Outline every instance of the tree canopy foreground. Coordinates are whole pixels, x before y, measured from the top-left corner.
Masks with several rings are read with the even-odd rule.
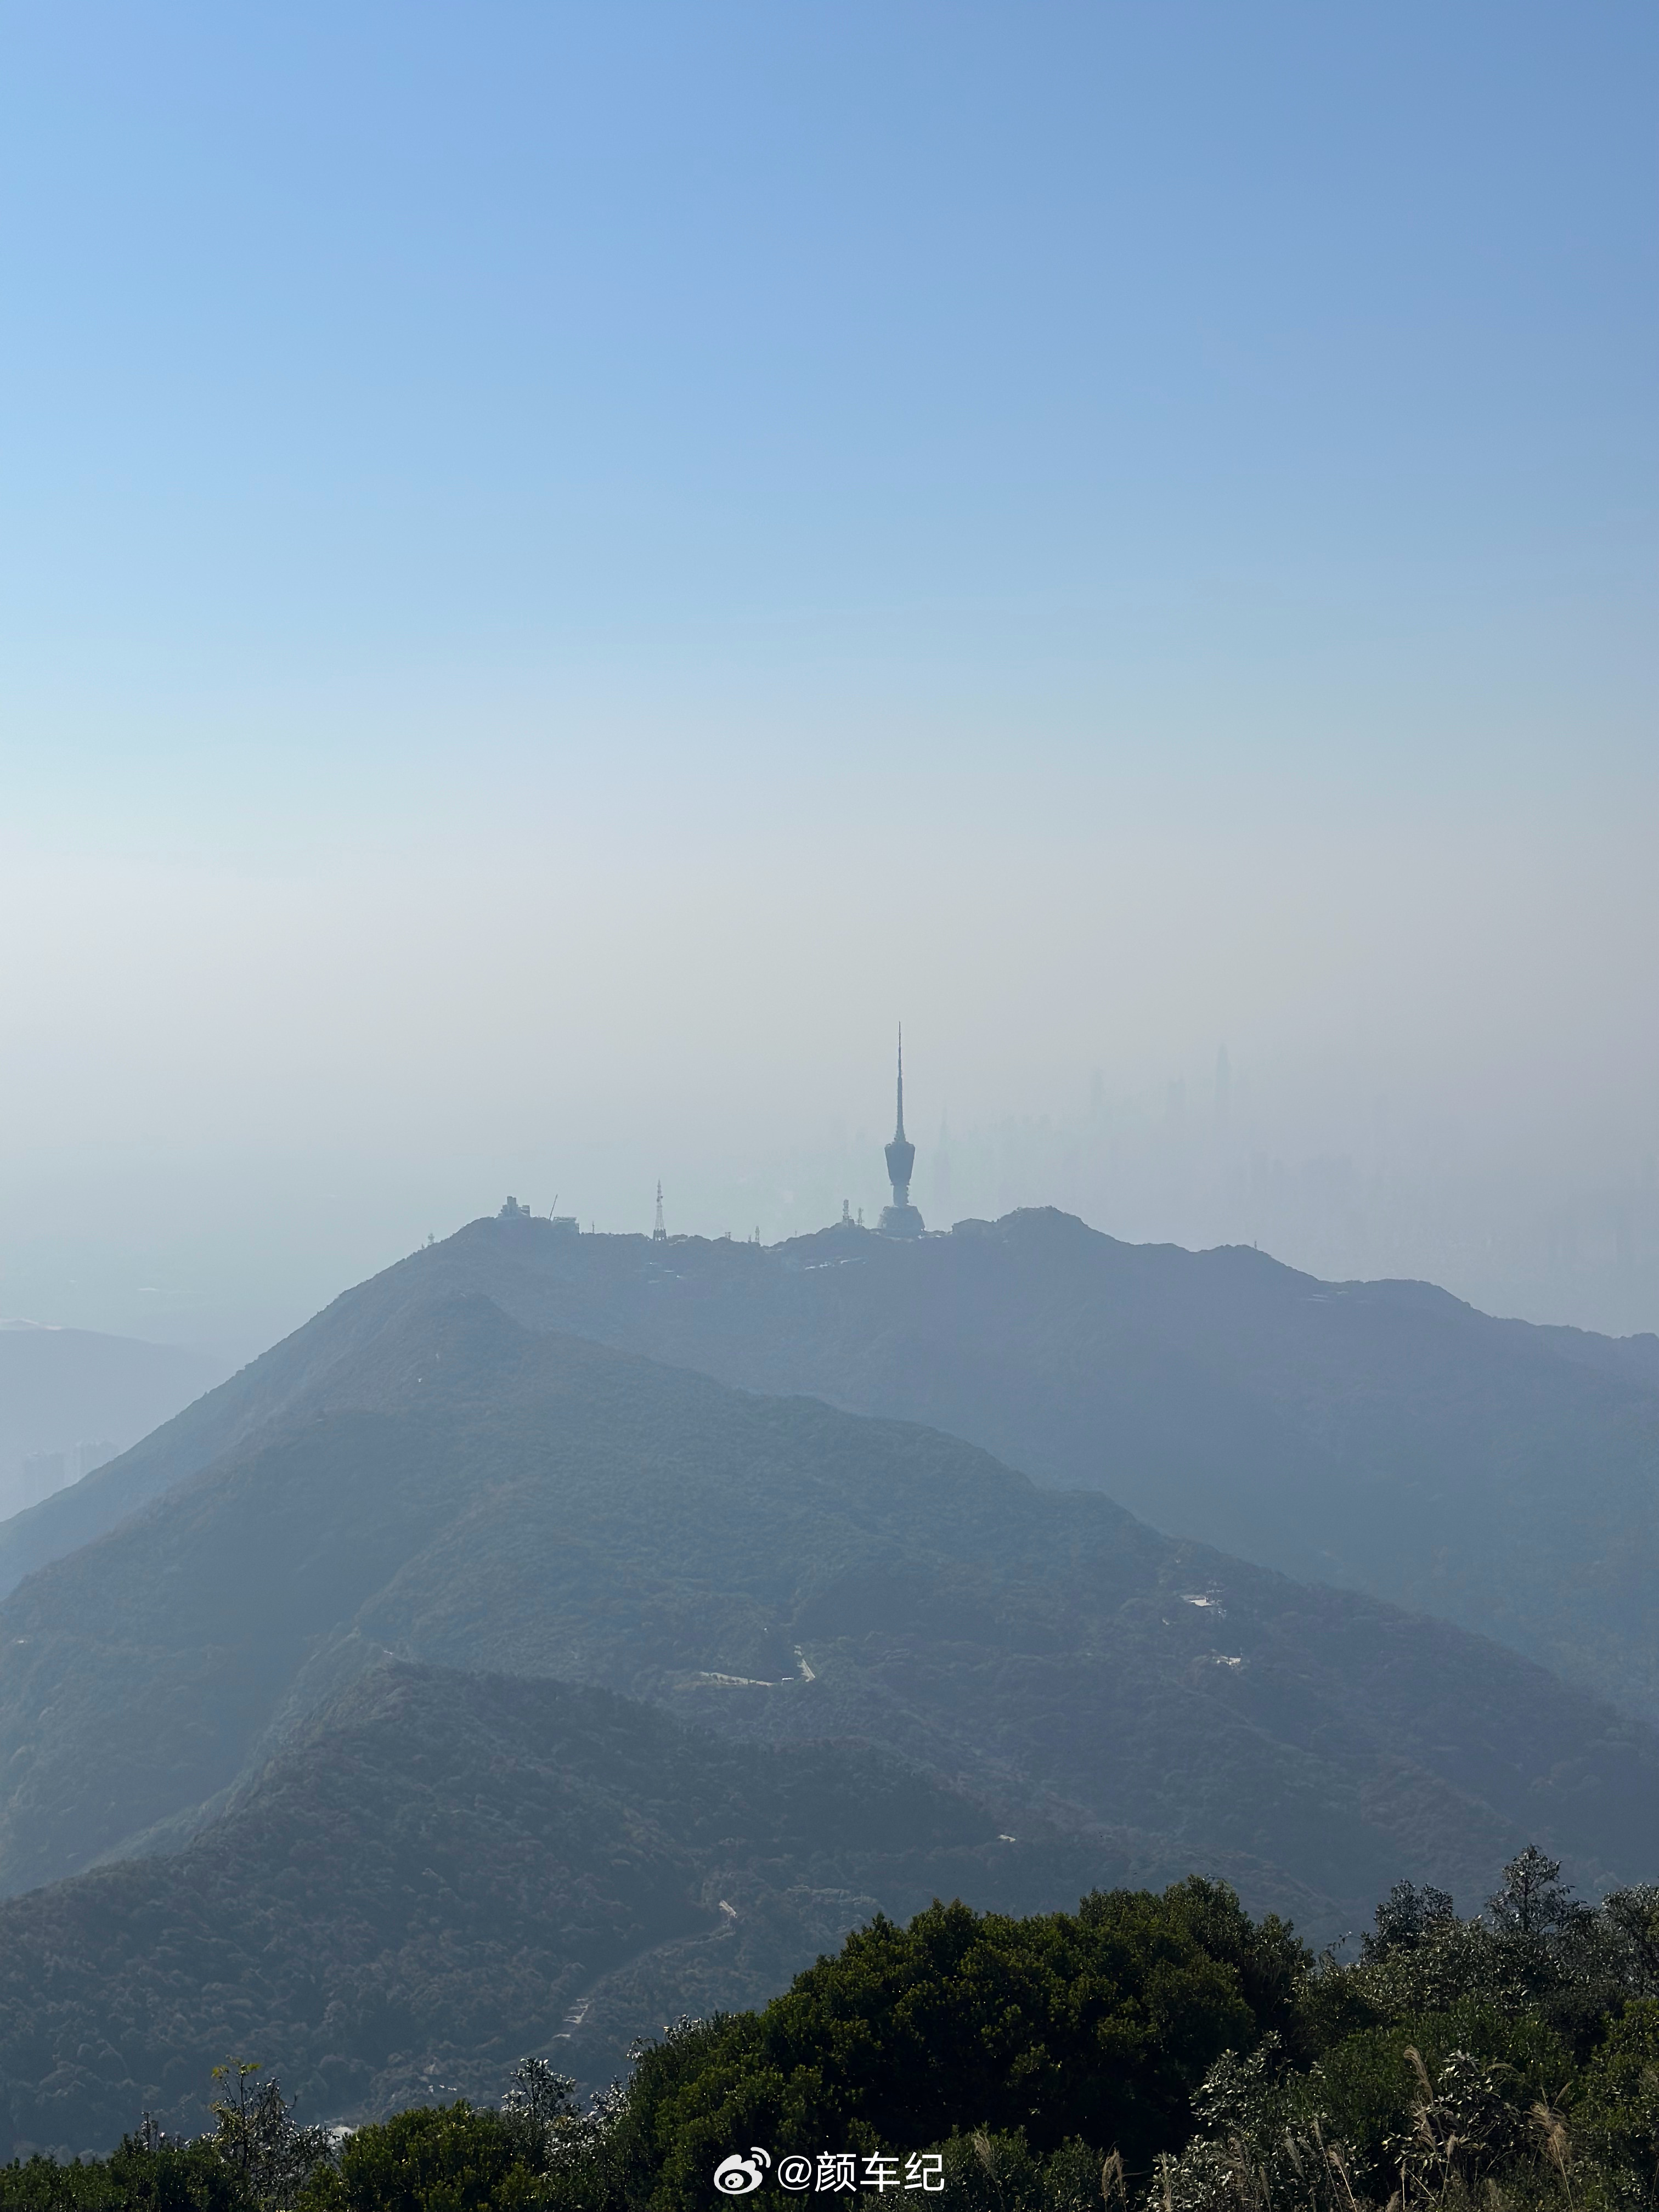
[[[630,2076],[584,2105],[544,2058],[521,2063],[499,2106],[420,2106],[354,2131],[301,2126],[279,2088],[248,2061],[222,2069],[213,2134],[177,2144],[143,2124],[106,2160],[17,2162],[0,2172],[3,2212],[687,2212],[732,2194],[758,2206],[939,2202],[962,2212],[1648,2212],[1659,2204],[1659,1888],[1626,1888],[1590,1906],[1574,1899],[1553,1860],[1529,1846],[1480,1914],[1461,1919],[1442,1891],[1397,1883],[1351,1956],[1315,1953],[1277,1916],[1252,1918],[1224,1884],[1193,1876],[1164,1890],[1093,1893],[1072,1912],[1015,1917],[939,1901],[903,1925],[878,1916],[762,2009],[678,2022],[636,2048]]]

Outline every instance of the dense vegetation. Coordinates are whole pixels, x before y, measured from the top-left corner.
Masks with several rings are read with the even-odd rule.
[[[227,2074],[212,2138],[186,2146],[132,2136],[111,2160],[66,2166],[37,2159],[0,2172],[0,2212],[139,2205],[195,2212],[690,2212],[715,2198],[714,2169],[737,2156],[761,2175],[747,2201],[775,2209],[814,2198],[872,2204],[935,2194],[959,2212],[1651,2212],[1659,2203],[1659,1889],[1615,1892],[1593,1911],[1575,1903],[1553,1862],[1528,1849],[1479,1918],[1459,1919],[1443,1892],[1396,1884],[1352,1961],[1316,1956],[1277,1918],[1252,1921],[1226,1887],[1192,1878],[1164,1892],[1093,1893],[1073,1913],[1018,1919],[936,1904],[904,1927],[878,1917],[761,2011],[684,2022],[641,2048],[630,2079],[581,2109],[544,2062],[526,2061],[498,2110],[459,2103],[409,2111],[360,2130],[340,2146],[295,2125],[279,2090]]]
[[[867,1253],[854,1231],[793,1255],[632,1250],[607,1308],[603,1263],[523,1224],[485,1230],[350,1297],[86,1492],[88,1510],[167,1461],[174,1480],[121,1526],[31,1576],[0,1608],[0,2152],[106,2153],[142,2106],[167,2130],[199,2130],[204,2068],[228,2049],[258,2051],[312,2112],[372,2121],[442,2096],[484,2110],[516,2052],[553,2050],[584,2085],[608,2078],[641,2027],[744,2013],[872,1914],[902,1921],[936,1894],[1012,1914],[1194,1869],[1321,1942],[1352,1924],[1393,1874],[1477,1899],[1529,1833],[1601,1886],[1648,1876],[1659,1824],[1659,1738],[1492,1644],[1363,1597],[1306,1586],[1158,1535],[1097,1492],[1047,1491],[951,1435],[795,1398],[761,1397],[576,1336],[536,1332],[457,1277],[472,1268],[544,1324],[556,1293],[602,1321],[659,1293],[665,1314],[726,1304],[775,1348],[816,1311],[865,1389],[914,1266],[989,1301],[959,1341],[982,1366],[989,1316],[1025,1280],[1030,1311],[1006,1344],[1030,1401],[1071,1389],[1094,1337],[1055,1338],[1038,1280],[1059,1231]],[[1000,2139],[1029,2124],[981,2097],[961,2124]],[[955,1355],[910,1336],[901,1364],[948,1381]]]
[[[1627,1881],[1645,1875],[1659,1820],[1659,1741],[1495,1645],[1360,1597],[1304,1587],[1158,1536],[1097,1494],[1051,1492],[940,1433],[745,1393],[570,1338],[530,1334],[477,1296],[401,1311],[340,1356],[278,1425],[99,1540],[34,1575],[0,1606],[0,1891],[35,1887],[112,1854],[176,1847],[291,1735],[346,1670],[382,1649],[445,1667],[596,1682],[732,1735],[775,1741],[858,1737],[1004,1804],[1016,1835],[1033,1814],[1139,1836],[1140,1872],[1200,1867],[1321,1935],[1352,1925],[1395,1871],[1479,1897],[1529,1834],[1576,1865]]]
[[[481,1289],[531,1327],[572,1328],[764,1392],[807,1391],[856,1411],[921,1421],[975,1443],[1045,1482],[1099,1488],[1152,1523],[1306,1580],[1346,1584],[1499,1638],[1626,1710],[1659,1723],[1659,1641],[1647,1595],[1659,1571],[1659,1528],[1649,1508],[1659,1468],[1659,1337],[1622,1339],[1492,1318],[1422,1282],[1324,1283],[1246,1247],[1205,1252],[1119,1243],[1053,1209],[1030,1209],[912,1245],[838,1228],[769,1252],[686,1239],[661,1255],[639,1238],[559,1239],[540,1223],[479,1221],[443,1247],[447,1279]]]
[[[482,1220],[364,1283],[110,1469],[0,1532],[0,1591],[306,1405],[362,1403],[330,1392],[400,1312],[460,1291],[482,1292],[532,1329],[574,1331],[769,1393],[808,1392],[855,1411],[921,1421],[966,1438],[1044,1481],[1101,1488],[1152,1522],[1306,1579],[1346,1583],[1498,1638],[1625,1708],[1659,1722],[1659,1641],[1646,1597],[1659,1571],[1659,1527],[1647,1509],[1659,1467],[1659,1342],[1494,1320],[1423,1283],[1324,1284],[1245,1248],[1205,1253],[1122,1243],[1044,1209],[907,1245],[839,1228],[773,1249],[683,1238],[663,1249],[636,1237],[559,1237],[545,1221]]]
[[[107,2148],[143,2106],[172,2133],[200,2129],[207,2069],[229,2048],[257,2049],[309,2111],[372,2117],[440,2091],[492,2096],[513,2057],[556,2036],[568,2068],[587,2080],[608,2079],[637,2033],[678,2014],[761,2002],[878,1907],[908,1916],[941,1891],[1030,1911],[1127,1874],[1127,1857],[1034,1827],[1009,1844],[992,1811],[871,1750],[827,1745],[772,1747],[724,1742],[614,1693],[544,1681],[447,1674],[387,1662],[341,1692],[233,1809],[183,1852],[119,1863],[0,1905],[0,2159],[19,2147],[67,2153]]]

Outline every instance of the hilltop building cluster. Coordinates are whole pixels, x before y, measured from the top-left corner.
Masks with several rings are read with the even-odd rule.
[[[881,1210],[876,1233],[896,1238],[919,1238],[927,1233],[922,1215],[910,1200],[910,1187],[915,1168],[915,1146],[908,1138],[904,1128],[902,1041],[901,1025],[897,1046],[896,1129],[892,1139],[884,1147],[884,1157],[891,1190],[891,1202]],[[673,1241],[665,1225],[662,1183],[657,1181],[652,1241],[659,1243]],[[505,1220],[533,1218],[531,1208],[510,1194],[499,1210],[499,1218]],[[548,1218],[554,1230],[572,1237],[580,1233],[580,1221],[574,1216],[558,1214],[556,1208]],[[842,1219],[843,1226],[854,1226],[850,1201],[844,1201]],[[760,1243],[758,1226],[748,1242]],[[856,1225],[862,1229],[865,1219],[860,1207]]]
[[[877,1226],[877,1233],[894,1238],[919,1238],[927,1233],[923,1218],[910,1199],[910,1186],[915,1169],[915,1146],[906,1136],[903,1116],[902,1033],[900,1026],[897,1045],[896,1133],[884,1148],[884,1161],[892,1194],[890,1204],[883,1208]],[[659,1243],[671,1241],[665,1223],[661,1181],[658,1181],[652,1241]],[[843,1201],[842,1226],[854,1226],[850,1201]],[[863,1214],[860,1208],[855,1225],[863,1228]],[[757,1228],[751,1241],[758,1244],[761,1237]]]

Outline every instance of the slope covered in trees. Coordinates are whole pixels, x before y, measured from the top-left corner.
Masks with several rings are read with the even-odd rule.
[[[458,1270],[532,1326],[571,1328],[765,1391],[807,1391],[856,1411],[922,1421],[975,1443],[1040,1480],[1101,1489],[1152,1524],[1299,1577],[1354,1587],[1495,1637],[1630,1710],[1659,1720],[1659,1625],[1650,1599],[1659,1572],[1659,1344],[1494,1320],[1423,1283],[1326,1284],[1243,1248],[1204,1253],[1120,1243],[1054,1212],[1032,1212],[908,1245],[841,1228],[766,1254],[689,1240],[655,1252],[641,1240],[560,1239],[528,1222],[479,1223],[453,1241]]]
[[[655,1701],[732,1735],[780,1742],[854,1735],[969,1786],[988,1801],[1086,1829],[1134,1829],[1160,1862],[1230,1873],[1254,1905],[1281,1905],[1317,1930],[1346,1927],[1395,1871],[1477,1895],[1529,1832],[1543,1836],[1594,1884],[1649,1871],[1659,1820],[1659,1741],[1495,1645],[1354,1595],[1309,1589],[1158,1535],[1097,1494],[1042,1491],[975,1449],[931,1431],[850,1417],[812,1401],[760,1399],[576,1339],[530,1334],[477,1296],[403,1312],[333,1373],[348,1412],[305,1404],[100,1540],[33,1576],[0,1607],[0,1873],[12,1892],[83,1869],[105,1854],[178,1845],[325,1695],[387,1649],[434,1665],[583,1680]]]
[[[1420,1283],[1324,1284],[1246,1249],[1202,1253],[1121,1244],[1054,1212],[1032,1212],[905,1245],[842,1228],[768,1250],[736,1243],[563,1236],[526,1218],[481,1221],[362,1285],[116,1465],[0,1531],[0,1588],[111,1525],[137,1504],[303,1408],[353,1404],[360,1356],[411,1302],[479,1290],[532,1328],[571,1330],[771,1393],[806,1392],[857,1412],[924,1421],[977,1443],[1042,1481],[1102,1489],[1153,1524],[1304,1578],[1347,1584],[1496,1637],[1631,1711],[1659,1718],[1659,1631],[1650,1597],[1659,1578],[1659,1344],[1493,1320]]]
[[[1510,1865],[1482,1916],[1460,1920],[1437,1891],[1394,1885],[1355,1958],[1316,1958],[1282,1922],[1251,1920],[1224,1886],[1188,1879],[1162,1892],[1090,1893],[1073,1911],[1022,1918],[936,1903],[903,1926],[878,1917],[760,2010],[681,2022],[647,2044],[629,2081],[581,2106],[544,2061],[521,2062],[498,2108],[462,2102],[404,2112],[334,2146],[295,2124],[276,2088],[221,2097],[211,2142],[149,2151],[131,2140],[115,2160],[67,2169],[40,2160],[0,2172],[0,2208],[162,2204],[290,2212],[686,2212],[726,2194],[775,2209],[812,2200],[857,2206],[937,2199],[969,2212],[1382,2212],[1382,2207],[1650,2212],[1659,2203],[1659,1890],[1622,1891],[1591,1911],[1575,1901],[1548,1857],[1530,1848]]]
[[[571,2072],[599,2082],[621,2071],[632,2038],[689,2008],[713,2011],[762,1999],[872,1911],[912,1914],[939,1892],[1030,1911],[1146,1866],[1125,1844],[1031,1827],[1014,1844],[1000,1839],[995,1812],[867,1749],[732,1745],[605,1692],[540,1681],[442,1674],[386,1662],[331,1700],[222,1817],[180,1854],[112,1865],[0,1905],[0,2154],[106,2152],[145,2109],[172,2134],[207,2125],[208,2070],[232,2051],[260,2053],[313,2116],[360,2119],[437,2095],[492,2096],[522,2051],[555,2047]]]
[[[1356,2212],[1361,2205],[1652,2207],[1659,2193],[1659,1891],[1626,1891],[1592,1911],[1576,1905],[1546,1856],[1530,1849],[1510,1865],[1485,1916],[1460,1922],[1442,1894],[1397,1884],[1380,1907],[1359,1957],[1346,1966],[1316,1959],[1281,1923],[1251,1923],[1224,1887],[1189,1880],[1164,1893],[1086,1897],[1075,1913],[1020,1921],[937,1905],[902,1929],[881,1923],[855,1933],[759,2014],[713,2021],[662,2040],[645,2057],[625,2100],[545,2170],[547,2205],[668,2212],[707,2203],[713,2175],[735,2144],[767,2154],[756,2204],[797,2204],[823,2152],[854,2151],[857,2202],[880,2203],[932,2152],[944,2202],[1007,2212],[1080,2212],[1091,2203],[1201,2212]],[[320,2176],[317,2202],[340,2201]]]

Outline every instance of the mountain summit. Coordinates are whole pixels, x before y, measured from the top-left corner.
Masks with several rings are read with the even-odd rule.
[[[844,1225],[775,1248],[687,1238],[579,1237],[525,1215],[481,1220],[366,1282],[124,1458],[0,1529],[0,1587],[112,1525],[136,1506],[301,1407],[351,1401],[357,1360],[405,1310],[458,1292],[480,1292],[530,1329],[568,1331],[771,1394],[808,1394],[847,1410],[927,1423],[981,1446],[1044,1484],[1103,1490],[1152,1525],[1302,1578],[1348,1586],[1494,1637],[1632,1713],[1659,1720],[1659,1343],[1494,1320],[1421,1283],[1324,1284],[1245,1247],[1203,1252],[1121,1243],[1054,1212],[1026,1212],[936,1236],[895,1240]]]

